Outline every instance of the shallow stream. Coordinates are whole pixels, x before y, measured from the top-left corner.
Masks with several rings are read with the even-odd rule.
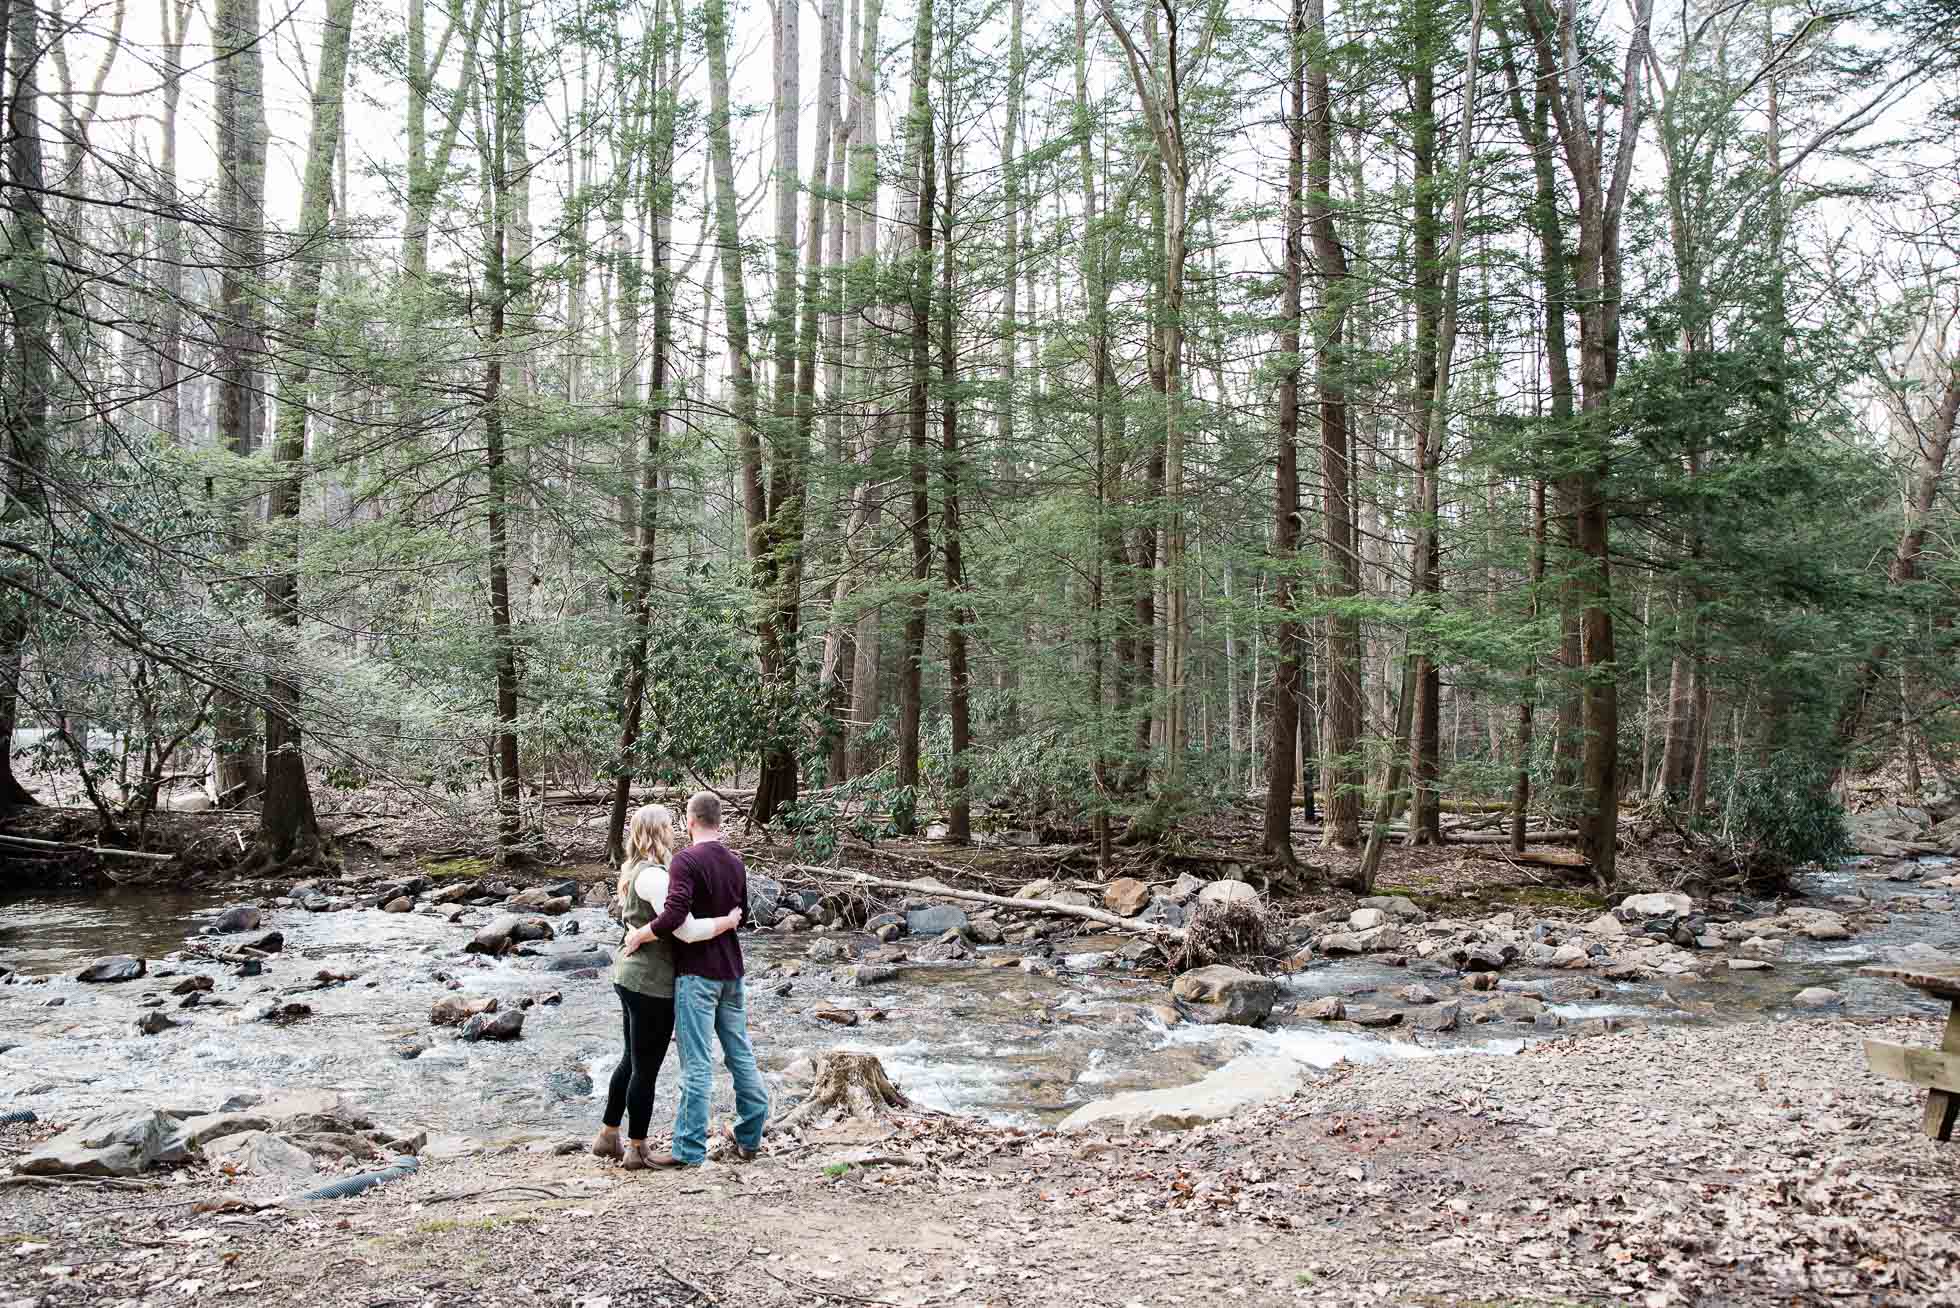
[[[259,977],[241,978],[221,964],[170,958],[236,898],[123,890],[88,898],[24,898],[0,903],[0,962],[18,974],[0,989],[0,1111],[26,1107],[56,1119],[104,1105],[208,1108],[241,1091],[305,1086],[338,1090],[382,1120],[483,1139],[557,1138],[592,1125],[618,1047],[618,1008],[608,982],[546,971],[550,956],[614,944],[619,932],[601,909],[583,908],[553,922],[561,936],[532,956],[489,961],[460,954],[467,930],[423,913],[266,911],[263,928],[283,932],[286,946]],[[1441,1036],[1400,1028],[1378,1033],[1282,1013],[1272,1030],[1183,1025],[1166,1029],[1149,1011],[1165,994],[1162,978],[1117,971],[1115,955],[1057,941],[1056,976],[986,965],[987,949],[978,963],[902,965],[896,980],[864,989],[803,957],[810,935],[745,934],[753,1034],[765,1071],[839,1046],[878,1053],[899,1086],[927,1105],[1020,1122],[1052,1122],[1083,1102],[1126,1090],[1183,1085],[1243,1051],[1277,1053],[1317,1067],[1390,1058],[1511,1054],[1546,1032],[1498,1024]],[[1773,971],[1730,973],[1716,950],[1705,982],[1613,984],[1584,973],[1505,969],[1501,989],[1538,987],[1572,1031],[1601,1021],[1710,1022],[1760,1016],[1806,1022],[1789,1002],[1805,986],[1831,985],[1854,1016],[1933,1010],[1915,991],[1856,976],[1856,967],[1913,942],[1960,952],[1960,892],[1887,880],[1868,867],[1815,874],[1799,888],[1826,907],[1838,896],[1865,897],[1888,914],[1843,943],[1790,940]],[[1393,994],[1416,980],[1441,990],[1449,974],[1361,959],[1322,964],[1287,979],[1282,1007],[1332,993],[1388,1009],[1404,1007]],[[428,1025],[430,1005],[447,992],[444,976],[460,982],[462,995],[495,995],[505,1007],[558,991],[563,1002],[530,1008],[521,1041],[470,1045]],[[82,984],[72,978],[92,959],[120,952],[149,958],[149,976],[120,985]],[[181,1011],[170,989],[188,974],[210,975],[219,1005]],[[180,1027],[139,1037],[134,1021],[155,998]],[[309,1004],[311,1015],[282,1026],[258,1019],[274,998]],[[813,1017],[820,1007],[885,1015],[846,1029]],[[672,1058],[662,1078],[656,1117],[668,1114],[678,1078]],[[355,974],[353,981],[307,990],[320,970]],[[412,1060],[398,1050],[418,1037],[431,1047]]]

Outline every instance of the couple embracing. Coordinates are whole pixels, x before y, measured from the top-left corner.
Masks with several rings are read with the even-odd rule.
[[[616,1159],[628,1170],[698,1166],[706,1157],[712,1077],[711,1036],[718,1042],[735,1086],[737,1121],[724,1133],[742,1161],[755,1157],[770,1107],[748,1037],[741,948],[735,933],[748,898],[742,857],[723,843],[719,796],[701,791],[686,804],[687,847],[676,853],[673,813],[662,805],[643,806],[631,817],[618,889],[627,931],[612,978],[621,1005],[625,1051],[611,1078],[602,1128],[590,1147],[593,1155]],[[682,1056],[682,1088],[668,1153],[649,1150],[646,1141],[658,1073],[676,1032]]]

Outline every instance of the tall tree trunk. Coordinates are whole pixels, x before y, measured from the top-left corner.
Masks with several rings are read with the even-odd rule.
[[[6,406],[8,467],[0,475],[7,493],[0,509],[0,523],[23,523],[41,515],[46,498],[42,480],[47,462],[53,368],[47,247],[44,98],[40,92],[38,63],[42,49],[36,0],[8,0],[0,38],[10,48],[12,80],[6,105],[6,176],[13,192],[7,205],[7,242],[13,268],[3,287],[11,320],[5,371],[14,374]],[[33,620],[17,592],[6,606],[8,617],[0,623],[0,810],[37,803],[13,772],[13,738],[18,721],[23,652]],[[12,557],[0,561],[0,579],[26,565]]]
[[[846,231],[853,221],[846,203],[846,172],[853,133],[855,105],[845,110],[842,91],[848,55],[855,49],[861,6],[854,0],[836,0],[829,21],[838,31],[826,34],[826,42],[837,44],[836,63],[819,93],[833,102],[829,112],[833,125],[825,204],[828,212],[824,257],[825,316],[823,332],[826,460],[837,487],[825,519],[826,562],[831,571],[833,598],[849,570],[847,528],[852,506],[850,487],[842,476],[849,457],[845,441],[845,359],[846,355],[845,264]],[[825,713],[833,723],[825,772],[825,785],[838,784],[848,778],[848,732],[843,721],[848,715],[851,632],[849,624],[841,620],[834,597],[824,634],[820,678]],[[844,44],[844,12],[849,5],[852,42]]]
[[[1441,40],[1439,7],[1428,0],[1416,0],[1413,79],[1413,273],[1415,322],[1413,460],[1416,482],[1416,522],[1411,544],[1412,611],[1409,655],[1414,661],[1410,768],[1413,782],[1409,837],[1412,846],[1440,842],[1440,672],[1428,627],[1440,605],[1440,563],[1436,525],[1441,439],[1435,413],[1443,271],[1440,258],[1437,189],[1436,49]]]
[[[971,741],[970,686],[967,634],[973,622],[964,569],[960,509],[961,483],[965,468],[959,437],[958,377],[955,249],[953,235],[956,177],[952,114],[943,114],[941,147],[943,174],[940,331],[942,434],[942,525],[945,585],[951,602],[945,639],[947,663],[950,746],[947,793],[948,841],[963,845],[971,842],[969,781]],[[944,83],[950,100],[951,88],[949,41],[949,70]]]
[[[511,158],[513,119],[521,110],[511,72],[512,55],[506,34],[496,52],[486,195],[485,295],[489,312],[484,383],[485,465],[487,484],[488,563],[493,640],[495,720],[494,742],[498,819],[498,859],[511,859],[522,837],[520,760],[517,735],[518,685],[515,635],[509,581],[509,525],[511,494],[506,415],[508,380],[505,374],[508,308],[516,292],[508,273],[512,196],[508,174]],[[500,34],[511,30],[505,23],[498,24]],[[516,0],[499,0],[512,7]]]
[[[931,341],[931,311],[934,231],[935,140],[929,90],[934,34],[932,0],[921,0],[915,30],[908,130],[911,174],[916,183],[915,255],[907,272],[911,301],[911,379],[908,433],[910,498],[909,529],[912,551],[912,586],[906,597],[900,672],[900,709],[897,781],[916,797],[920,783],[920,740],[922,709],[922,678],[928,602],[927,587],[931,562],[927,450]],[[902,834],[912,833],[915,815],[910,805],[899,815]]]
[[[1266,797],[1262,838],[1263,847],[1290,870],[1296,863],[1290,835],[1301,691],[1301,629],[1295,617],[1294,575],[1301,533],[1298,446],[1300,403],[1304,203],[1305,34],[1301,0],[1295,0],[1288,24],[1289,71],[1287,93],[1288,163],[1284,215],[1284,279],[1281,304],[1280,350],[1284,360],[1280,384],[1273,512],[1274,605],[1281,618],[1276,633]]]
[[[268,618],[287,630],[296,648],[300,621],[298,559],[312,348],[328,247],[326,238],[333,196],[334,164],[339,140],[355,0],[331,0],[323,29],[308,146],[301,188],[300,229],[303,239],[291,289],[288,328],[292,361],[281,374],[274,456],[279,468],[269,494],[268,520],[274,555],[281,566],[271,579],[266,601]],[[274,659],[267,680],[265,791],[257,842],[261,856],[274,863],[313,856],[319,833],[307,777],[299,718],[300,686],[291,671],[298,650]]]
[[[849,594],[855,570],[866,566],[870,552],[858,545],[876,532],[882,519],[883,494],[872,470],[884,441],[885,411],[876,381],[882,346],[878,333],[861,329],[859,317],[868,313],[875,294],[878,247],[878,37],[882,15],[882,0],[866,0],[853,81],[853,137],[850,155],[850,201],[854,215],[849,244],[847,339],[856,365],[857,420],[861,427],[857,453],[860,469],[847,551],[852,566],[839,576],[832,608],[842,607]],[[858,742],[850,757],[851,775],[871,772],[880,764],[863,742],[865,733],[881,716],[880,647],[880,610],[873,605],[860,614],[854,631],[850,691],[850,726]]]
[[[178,163],[178,114],[183,82],[183,49],[192,6],[189,0],[159,0],[163,40],[162,116],[160,154],[161,192],[158,239],[162,258],[158,334],[159,375],[158,384],[159,429],[173,446],[183,441],[182,411],[184,266],[187,261],[182,222],[177,213],[179,201]]]
[[[658,540],[662,440],[667,410],[674,300],[670,260],[674,198],[673,168],[678,93],[673,69],[680,41],[677,23],[669,23],[663,10],[656,19],[654,69],[647,75],[657,78],[648,155],[642,173],[646,207],[653,225],[650,262],[654,323],[648,402],[636,422],[641,441],[637,526],[630,587],[623,606],[630,622],[622,695],[617,766],[608,823],[608,861],[617,868],[625,861],[624,835],[634,776],[634,748],[640,736],[647,688],[648,658],[654,614],[653,583]]]
[[[1316,325],[1316,384],[1318,392],[1326,558],[1323,591],[1328,602],[1327,729],[1324,741],[1327,758],[1326,841],[1350,849],[1358,843],[1362,780],[1358,754],[1362,724],[1360,624],[1352,606],[1360,593],[1360,568],[1350,494],[1349,414],[1342,340],[1350,292],[1345,254],[1334,221],[1330,195],[1333,129],[1325,0],[1305,0],[1307,59],[1307,220],[1321,283]]]
[[[226,228],[219,296],[221,325],[214,368],[219,380],[219,442],[241,460],[258,453],[264,414],[255,373],[265,351],[258,302],[252,286],[264,267],[264,192],[267,145],[258,0],[219,0],[212,34],[215,60],[219,206]],[[233,658],[213,707],[216,787],[221,804],[259,793],[264,783],[259,742],[255,739],[254,716],[242,687],[245,674],[242,658]],[[233,519],[232,548],[241,553],[248,547],[258,494],[247,485],[229,508]]]

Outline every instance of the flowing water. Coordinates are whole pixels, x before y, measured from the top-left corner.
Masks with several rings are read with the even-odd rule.
[[[556,1137],[591,1126],[619,1045],[618,1007],[607,982],[546,971],[550,956],[614,943],[618,932],[601,909],[582,908],[556,922],[561,938],[531,955],[491,961],[459,954],[468,931],[425,913],[267,911],[263,927],[283,932],[286,948],[254,979],[194,958],[171,959],[235,898],[122,890],[88,898],[24,898],[0,903],[0,962],[19,974],[0,989],[0,1111],[26,1106],[55,1118],[102,1106],[212,1107],[238,1091],[288,1087],[333,1088],[383,1120],[477,1138]],[[1271,1030],[1159,1024],[1148,1007],[1165,996],[1162,978],[1125,973],[1113,953],[1075,943],[1053,975],[974,964],[906,964],[895,981],[865,989],[802,958],[810,936],[746,935],[752,1032],[766,1072],[835,1047],[878,1053],[899,1086],[927,1105],[1019,1122],[1051,1122],[1083,1102],[1127,1090],[1183,1085],[1243,1051],[1283,1055],[1316,1067],[1378,1059],[1509,1054],[1542,1035],[1526,1027],[1477,1027],[1458,1035],[1365,1032],[1284,1015]],[[1922,943],[1960,952],[1960,894],[1847,869],[1814,875],[1800,887],[1817,902],[1864,895],[1891,916],[1834,945],[1792,939],[1774,971],[1728,974],[1715,953],[1708,982],[1611,984],[1580,974],[1506,969],[1503,989],[1538,986],[1566,1022],[1727,1020],[1760,1015],[1803,1021],[1789,1000],[1810,984],[1837,988],[1852,1015],[1934,1010],[1922,997],[1894,984],[1856,977],[1856,967],[1899,945]],[[532,1007],[520,1042],[470,1045],[429,1027],[429,1010],[450,977],[466,996],[495,996],[505,1008],[557,990],[563,1002]],[[1393,993],[1419,979],[1440,990],[1441,976],[1361,958],[1321,965],[1286,979],[1287,999],[1361,995],[1374,1007],[1403,1008]],[[81,985],[73,975],[94,958],[118,952],[150,958],[149,977],[117,985]],[[170,988],[190,974],[210,975],[221,1005],[181,1011]],[[152,998],[183,1025],[149,1037],[135,1035],[134,1020]],[[885,1017],[845,1029],[814,1018],[816,1008],[880,1009]],[[282,1026],[258,1018],[273,999],[310,1004],[312,1015]],[[678,1064],[669,1059],[655,1113],[669,1112]],[[356,974],[353,981],[310,990],[319,971]],[[430,1047],[411,1061],[398,1050],[418,1038]]]

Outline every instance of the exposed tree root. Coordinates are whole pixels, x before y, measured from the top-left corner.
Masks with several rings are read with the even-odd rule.
[[[778,1118],[769,1126],[772,1132],[826,1125],[843,1118],[882,1118],[902,1110],[912,1110],[916,1107],[890,1080],[877,1055],[840,1051],[827,1054],[819,1061],[810,1093],[804,1101]]]

